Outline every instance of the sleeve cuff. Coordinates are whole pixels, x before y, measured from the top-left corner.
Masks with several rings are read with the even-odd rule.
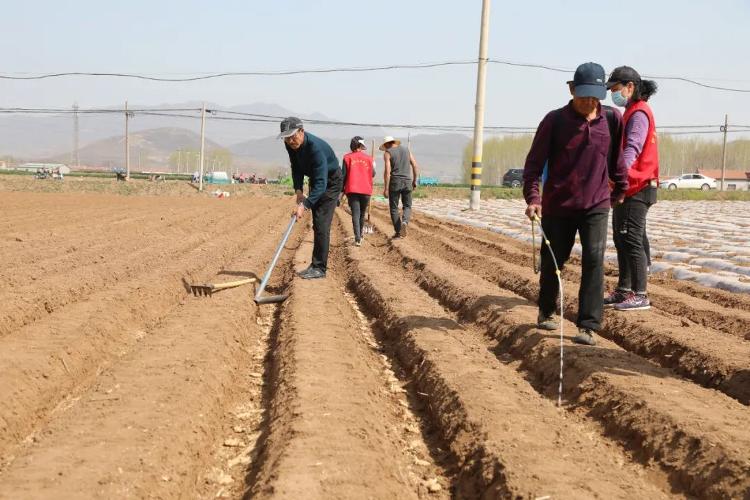
[[[310,199],[306,198],[302,202],[306,209],[312,209],[312,205],[309,200]]]

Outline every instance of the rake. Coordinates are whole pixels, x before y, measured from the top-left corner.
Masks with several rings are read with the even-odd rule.
[[[370,215],[372,203],[372,198],[368,204],[367,215],[367,221],[362,230],[363,234],[374,234],[374,228],[371,223],[371,215]],[[371,152],[372,150],[373,168],[375,163],[375,142],[376,141],[372,140],[372,147]]]
[[[211,284],[189,285],[194,296],[207,296],[211,297],[214,292],[257,282],[257,278],[249,278],[235,281],[216,284]]]
[[[278,303],[282,302],[288,298],[288,294],[280,295],[272,295],[263,297],[262,295],[274,269],[281,253],[290,235],[296,221],[296,215],[292,215],[290,222],[285,232],[268,269],[263,278],[255,296],[254,301],[259,305],[263,304]]]

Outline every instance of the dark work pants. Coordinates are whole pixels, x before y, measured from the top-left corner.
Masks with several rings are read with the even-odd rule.
[[[358,241],[362,239],[362,228],[364,224],[368,205],[370,200],[370,195],[351,193],[347,195],[348,204],[351,210],[351,214],[355,239]]]
[[[604,276],[604,255],[606,246],[608,211],[599,211],[591,213],[566,217],[544,215],[542,219],[542,227],[551,245],[558,264],[561,270],[568,259],[575,241],[576,232],[579,235],[582,247],[582,265],[581,282],[578,295],[579,309],[576,323],[578,327],[591,329],[597,332],[601,327],[603,304]],[[546,245],[541,245],[541,262],[539,304],[540,311],[545,315],[552,315],[557,308],[557,302],[559,294],[559,286],[553,261]]]
[[[400,233],[402,223],[408,224],[410,219],[412,199],[412,180],[401,178],[391,178],[389,185],[389,204],[391,220],[396,234]],[[399,200],[403,207],[403,217],[399,213]]]
[[[649,264],[650,251],[646,234],[646,219],[649,208],[655,200],[655,188],[647,188],[631,197],[626,198],[624,202],[613,209],[613,238],[617,252],[619,273],[618,288],[622,290],[630,290],[644,295],[647,291],[647,268]]]
[[[312,258],[312,266],[323,271],[327,271],[327,265],[330,240],[330,232],[333,215],[342,189],[342,174],[340,168],[329,174],[326,191],[316,203],[312,207],[312,212],[314,239]]]

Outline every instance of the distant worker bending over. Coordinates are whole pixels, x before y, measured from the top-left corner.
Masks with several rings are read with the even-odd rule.
[[[312,211],[314,242],[311,265],[299,274],[303,279],[314,279],[326,277],[332,219],[342,188],[342,173],[337,159],[330,145],[321,139],[304,130],[302,121],[294,116],[281,121],[279,138],[283,139],[290,159],[297,206],[294,212],[298,220],[302,218],[306,210]],[[309,178],[309,188],[307,198],[303,193],[304,176]]]

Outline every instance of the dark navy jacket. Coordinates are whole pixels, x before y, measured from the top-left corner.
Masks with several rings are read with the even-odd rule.
[[[309,132],[305,132],[305,138],[299,149],[295,151],[285,144],[290,159],[294,189],[303,190],[304,175],[309,178],[309,192],[304,204],[309,209],[318,202],[327,189],[328,176],[341,168],[333,150],[328,143]]]

